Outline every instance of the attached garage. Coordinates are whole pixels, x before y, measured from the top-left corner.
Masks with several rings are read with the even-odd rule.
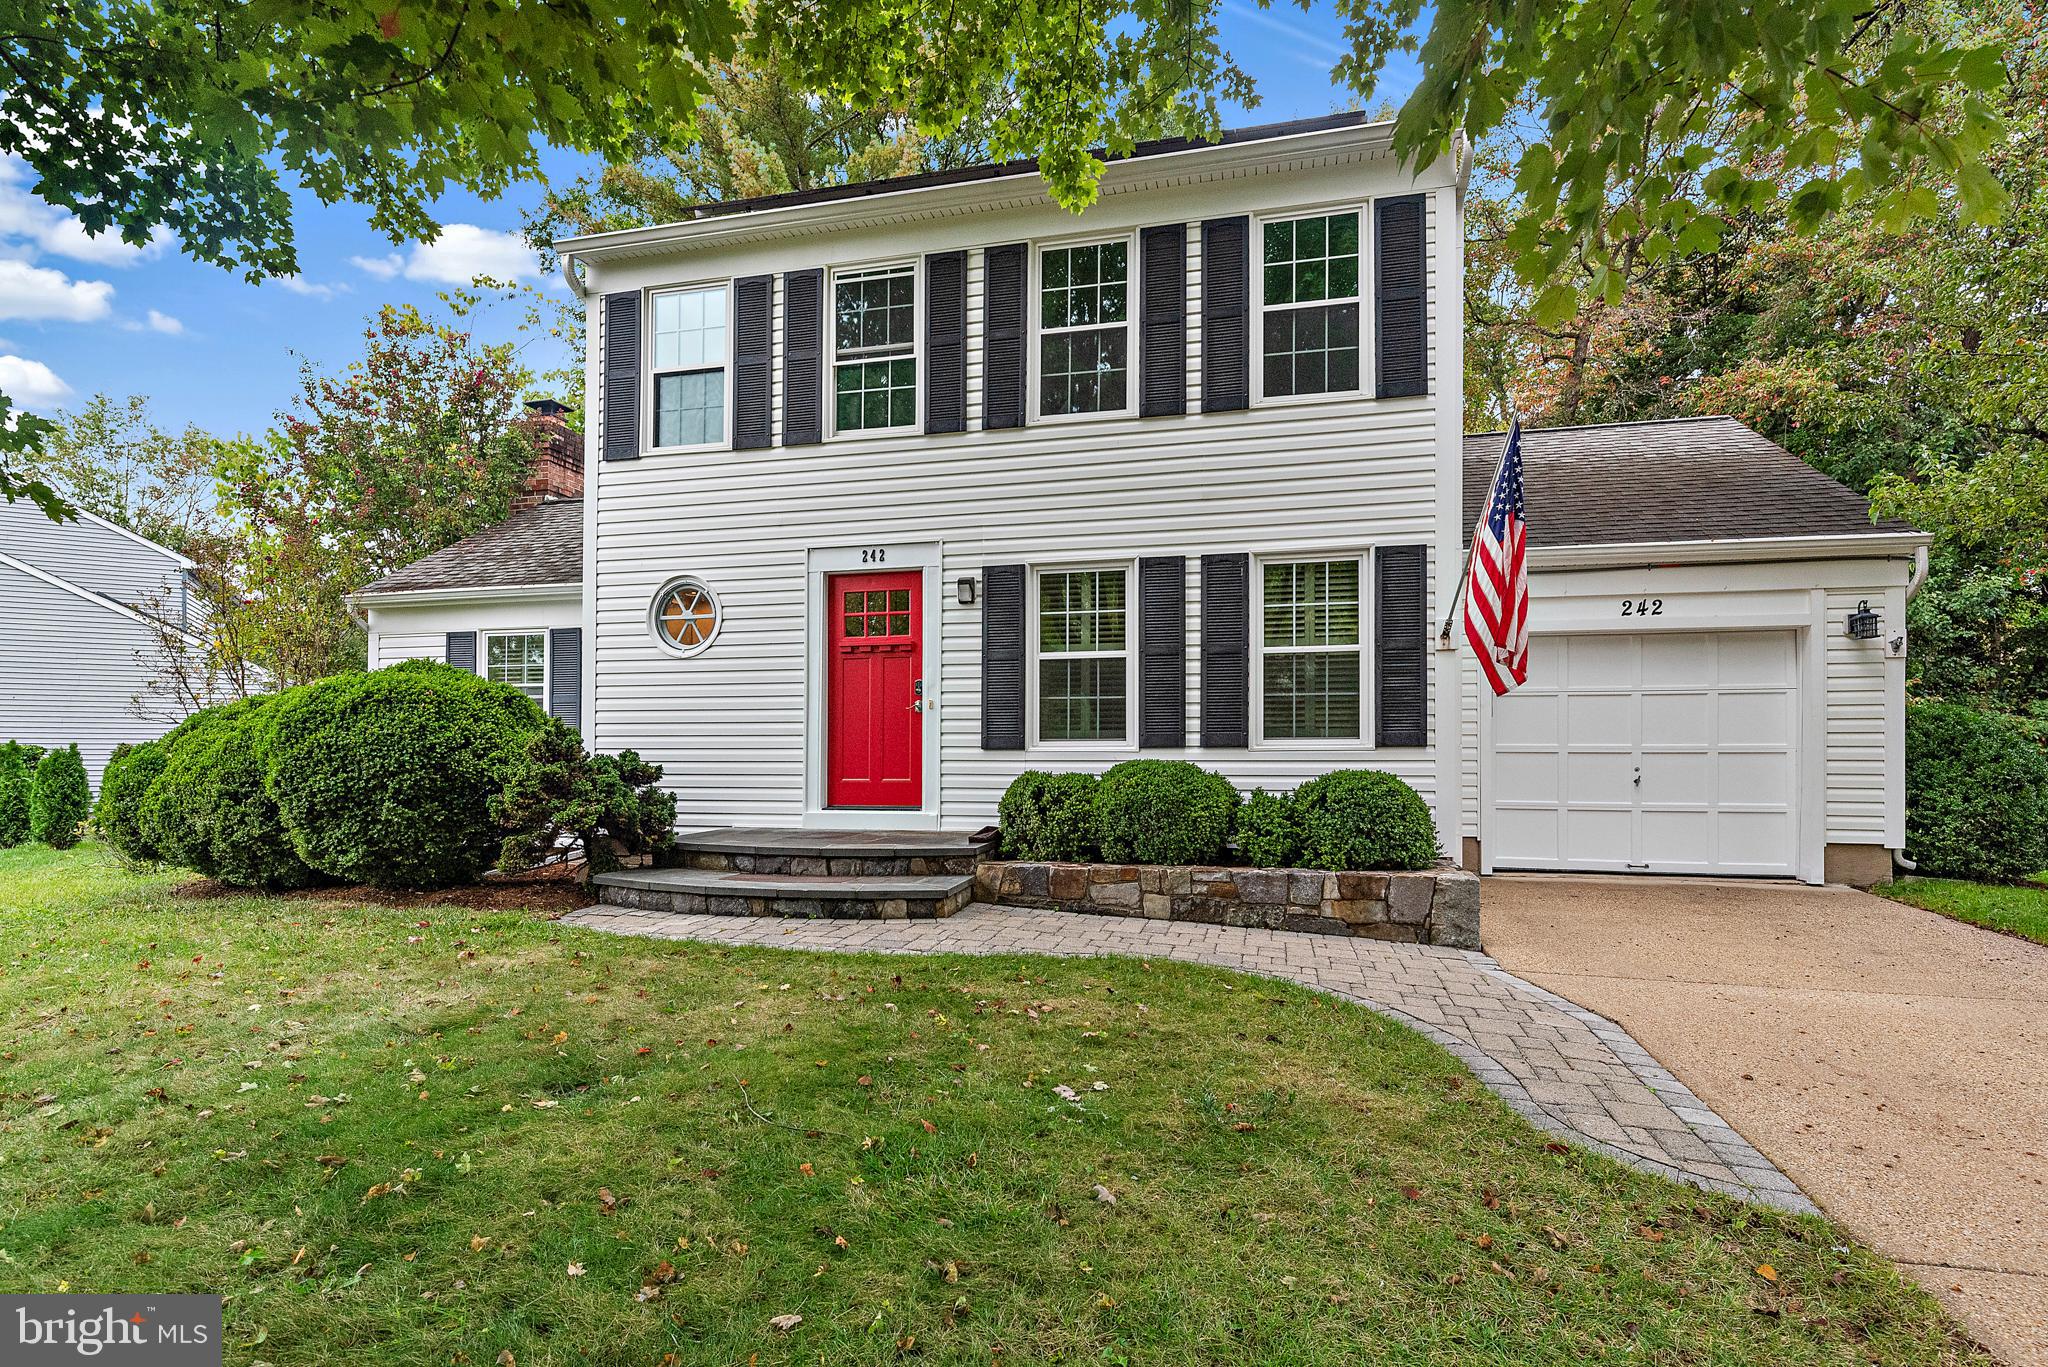
[[[1904,609],[1923,569],[1927,536],[1899,524],[1873,523],[1863,499],[1731,418],[1709,419],[1524,431],[1523,447],[1531,548],[1531,652],[1528,684],[1495,699],[1468,660],[1463,673],[1465,860],[1476,869],[1774,877],[1867,883],[1886,876],[1903,835]],[[1467,526],[1476,521],[1502,445],[1499,434],[1466,439]]]

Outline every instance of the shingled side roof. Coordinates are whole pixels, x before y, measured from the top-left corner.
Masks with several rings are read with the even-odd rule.
[[[1531,547],[1894,534],[1915,530],[1897,520],[1872,521],[1867,500],[1732,417],[1713,417],[1523,430],[1521,447]],[[1469,434],[1464,440],[1464,536],[1475,526],[1502,453],[1503,433]]]
[[[448,589],[580,584],[582,580],[583,504],[579,498],[547,502],[512,516],[504,522],[452,544],[377,581],[360,592],[367,595]]]

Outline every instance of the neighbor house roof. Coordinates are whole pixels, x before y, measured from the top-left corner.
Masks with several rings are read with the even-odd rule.
[[[1911,525],[1895,520],[1873,521],[1866,499],[1730,416],[1522,430],[1521,444],[1530,548],[1912,533]],[[1464,437],[1464,536],[1476,525],[1502,454],[1503,432]]]
[[[369,585],[360,592],[365,595],[408,593],[453,589],[581,584],[583,544],[582,499],[549,501],[511,516],[504,522],[456,542]]]

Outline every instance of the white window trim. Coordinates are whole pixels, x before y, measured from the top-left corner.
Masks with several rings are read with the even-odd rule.
[[[1373,263],[1372,224],[1373,200],[1294,207],[1254,217],[1250,245],[1250,287],[1253,306],[1251,321],[1251,402],[1253,407],[1284,406],[1372,397],[1374,366],[1371,273]],[[1354,211],[1359,217],[1359,383],[1355,389],[1305,394],[1267,396],[1264,391],[1264,319],[1267,309],[1264,299],[1263,235],[1266,224],[1326,216]],[[1332,301],[1324,300],[1311,305],[1274,305],[1274,312],[1295,312],[1301,308],[1322,306]]]
[[[1027,750],[1082,753],[1122,752],[1137,748],[1136,734],[1139,679],[1139,654],[1135,644],[1139,624],[1136,604],[1137,568],[1135,560],[1091,560],[1037,564],[1030,567],[1026,621],[1026,694]],[[1041,736],[1041,579],[1046,574],[1121,572],[1125,579],[1125,647],[1121,653],[1125,661],[1126,703],[1124,736],[1092,740],[1048,739]],[[1117,652],[1055,652],[1052,658],[1116,658]]]
[[[1140,380],[1139,340],[1136,331],[1139,302],[1140,267],[1136,231],[1126,233],[1092,234],[1035,242],[1032,247],[1026,321],[1027,405],[1029,423],[1050,425],[1107,420],[1137,415]],[[1115,324],[1093,324],[1048,330],[1042,326],[1043,259],[1046,251],[1112,244],[1121,241],[1126,245],[1126,364],[1126,402],[1121,409],[1104,409],[1086,413],[1046,414],[1041,409],[1041,341],[1044,336],[1073,332],[1106,330]]]
[[[1250,690],[1251,694],[1251,748],[1268,750],[1350,750],[1376,748],[1374,619],[1374,547],[1351,547],[1255,555],[1252,564],[1250,604],[1251,630]],[[1331,737],[1265,738],[1265,662],[1268,650],[1264,640],[1264,569],[1269,566],[1332,561],[1355,560],[1360,566],[1359,597],[1359,735],[1355,737]],[[1272,654],[1338,653],[1324,647],[1275,647]]]
[[[549,713],[549,702],[552,697],[553,654],[550,630],[544,626],[527,628],[480,631],[477,667],[477,674],[489,682],[489,648],[491,640],[508,638],[537,636],[541,639],[542,665],[541,697],[538,701],[543,711]]]
[[[670,284],[645,290],[643,301],[643,414],[648,444],[645,455],[662,455],[732,450],[736,369],[735,364],[735,280],[728,278]],[[725,295],[722,438],[715,442],[662,446],[653,444],[656,433],[657,375],[689,372],[659,371],[654,364],[654,300],[661,295],[685,293],[722,287]]]
[[[824,304],[825,316],[823,401],[826,439],[852,441],[922,432],[924,420],[925,377],[925,310],[923,260],[919,258],[835,267],[828,271]],[[910,270],[913,298],[913,335],[910,356],[915,364],[914,390],[915,410],[911,424],[876,428],[838,429],[836,373],[840,363],[836,345],[836,287],[842,276],[906,269]]]

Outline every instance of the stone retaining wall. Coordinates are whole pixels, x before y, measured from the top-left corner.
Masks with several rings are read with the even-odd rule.
[[[1276,869],[1007,862],[984,862],[976,872],[978,899],[1010,906],[1360,937],[1479,949],[1479,878],[1446,862],[1426,871],[1387,873]]]

